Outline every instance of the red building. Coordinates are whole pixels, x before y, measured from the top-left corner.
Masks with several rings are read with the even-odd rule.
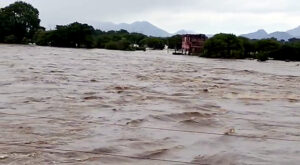
[[[207,39],[207,36],[203,34],[194,35],[190,34],[187,34],[182,36],[182,49],[184,54],[188,54],[190,55],[197,54],[201,54],[203,52],[204,48],[204,44]]]

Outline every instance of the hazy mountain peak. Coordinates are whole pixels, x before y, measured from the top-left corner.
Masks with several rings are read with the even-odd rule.
[[[149,36],[162,37],[166,37],[171,36],[171,34],[165,31],[146,21],[137,21],[130,24],[126,23],[115,24],[111,23],[100,23],[99,27],[97,27],[105,31],[114,30],[118,30],[123,29],[128,31],[129,32],[135,32],[144,34]]]
[[[268,34],[264,29],[260,29],[256,32],[263,34]]]
[[[117,24],[110,22],[106,22],[98,23],[96,27],[99,28],[104,31],[115,30],[119,30],[123,29],[128,31],[129,32],[135,32],[144,34],[149,36],[160,37],[168,37],[172,35],[164,30],[154,25],[147,21],[136,21],[130,24],[126,23],[124,23]],[[260,39],[271,38],[275,38],[279,40],[288,40],[288,39],[296,37],[296,38],[300,38],[300,25],[296,28],[292,29],[285,32],[281,32],[279,31],[268,34],[264,29],[260,29],[254,32],[246,34],[240,35],[242,36],[251,39]],[[179,34],[179,35],[190,34],[195,34],[196,32],[189,30],[182,29],[175,33],[174,35]],[[211,36],[213,35],[209,35],[207,36]]]
[[[256,32],[240,35],[242,36],[250,39],[260,39],[267,38],[268,37],[268,33],[263,29],[259,29],[261,30],[257,30]]]
[[[196,32],[189,30],[185,30],[183,29],[178,31],[174,34],[177,34],[182,35],[187,34],[196,34]]]
[[[286,41],[290,39],[291,38],[293,38],[293,36],[286,32],[282,32],[279,31],[271,33],[268,35],[268,38],[276,38],[278,40],[285,40]]]
[[[136,21],[131,24],[145,24],[152,25],[150,22],[146,21]]]
[[[272,38],[276,38],[278,40],[287,40],[285,41],[290,40],[288,39],[295,37],[287,32],[283,32],[277,31],[269,34],[263,29],[261,29],[257,31],[252,33],[242,35],[240,36],[246,37],[250,39],[261,39]],[[296,30],[294,29],[297,33],[297,28]],[[300,28],[299,29],[300,31]]]
[[[293,36],[296,37],[300,37],[300,26],[298,26],[298,27],[287,31],[287,33],[288,33]]]

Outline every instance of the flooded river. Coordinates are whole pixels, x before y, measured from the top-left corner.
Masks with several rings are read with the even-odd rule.
[[[116,165],[147,164],[163,165],[196,164],[205,165],[266,164],[274,165],[279,164],[298,165],[300,160],[300,62],[291,62],[270,61],[262,63],[252,60],[225,60],[183,56],[174,56],[166,51],[126,52],[95,49],[90,50],[8,45],[0,45],[0,164],[101,164]]]

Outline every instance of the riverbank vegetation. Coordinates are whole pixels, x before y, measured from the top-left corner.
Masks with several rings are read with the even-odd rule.
[[[28,3],[22,2],[17,2],[4,8],[0,8],[0,43],[22,44],[35,43],[42,46],[68,47],[73,48],[102,48],[116,50],[145,50],[147,47],[153,49],[164,49],[166,44],[166,39],[155,37],[149,37],[145,35],[137,33],[130,33],[125,30],[113,31],[104,32],[89,25],[76,22],[66,25],[57,25],[54,30],[47,30],[43,27],[40,26],[39,11]]]
[[[202,55],[203,57],[216,58],[242,59],[248,58],[257,59],[260,61],[265,61],[269,59],[291,61],[300,61],[300,39],[291,39],[288,41],[277,41],[275,38],[258,40],[252,40],[242,37],[238,37],[232,34],[218,34],[206,41],[204,51]]]
[[[24,44],[33,43],[43,46],[68,47],[73,48],[102,48],[114,50],[124,50],[128,51],[135,50],[145,50],[148,48],[160,50],[164,49],[166,45],[171,49],[180,50],[182,45],[181,34],[166,38],[152,37],[137,33],[130,33],[125,30],[113,31],[105,32],[94,28],[93,26],[76,22],[66,25],[57,25],[54,30],[47,30],[43,27],[40,27],[39,10],[27,3],[19,1],[0,9],[0,43]],[[201,55],[202,57],[215,58],[243,59],[248,58],[256,59],[263,61],[270,59],[290,61],[300,61],[300,39],[291,39],[288,41],[277,41],[275,38],[258,40],[251,40],[243,37],[239,37],[232,34],[217,34],[205,42],[204,50]]]

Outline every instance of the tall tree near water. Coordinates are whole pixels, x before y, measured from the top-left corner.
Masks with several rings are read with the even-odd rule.
[[[18,43],[27,42],[31,41],[32,38],[35,33],[40,27],[39,11],[31,5],[27,3],[19,1],[18,1],[4,8],[0,9],[0,42],[5,42]]]

